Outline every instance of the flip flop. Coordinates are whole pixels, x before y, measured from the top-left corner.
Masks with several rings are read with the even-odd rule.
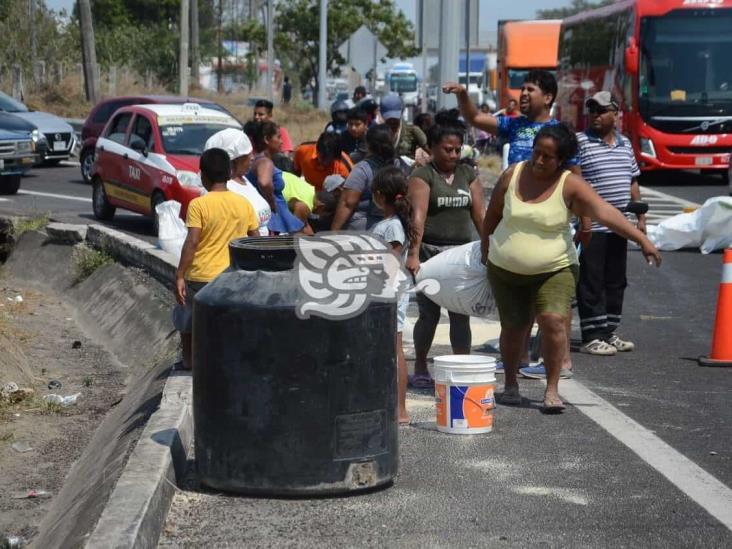
[[[417,389],[432,389],[434,386],[434,381],[429,374],[413,374],[408,376],[408,381],[410,386]]]
[[[567,408],[559,398],[555,398],[549,399],[545,398],[543,405],[541,409],[541,412],[548,415],[555,414],[560,414]]]
[[[511,388],[504,390],[504,392],[499,395],[497,400],[501,404],[511,406],[519,406],[522,402],[522,398],[519,391],[519,387],[511,387]]]

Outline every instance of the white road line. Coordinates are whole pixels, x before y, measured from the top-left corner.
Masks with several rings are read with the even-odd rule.
[[[65,195],[58,194],[24,190],[20,190],[17,194],[36,196],[68,200],[85,202],[89,203],[93,202],[91,198]]]
[[[678,197],[658,191],[654,189],[650,189],[646,187],[641,187],[641,195],[647,197],[654,199],[661,199],[665,201],[672,202],[680,205],[684,207],[699,207],[700,204],[682,199]]]
[[[716,478],[666,443],[646,428],[622,413],[612,405],[576,380],[562,381],[560,393],[564,397],[589,418],[630,449],[730,530],[732,530],[732,490]]]

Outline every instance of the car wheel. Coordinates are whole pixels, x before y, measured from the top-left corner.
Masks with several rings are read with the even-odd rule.
[[[96,218],[102,220],[109,220],[113,218],[116,208],[112,205],[108,201],[104,187],[100,179],[95,179],[93,182],[93,194],[92,198],[93,204],[93,212]]]
[[[0,194],[9,195],[16,194],[20,187],[21,181],[21,176],[19,175],[0,176]]]
[[[158,236],[159,225],[159,221],[158,216],[156,210],[156,206],[166,201],[164,194],[160,191],[156,191],[152,196],[151,201],[151,216],[153,223],[153,231],[155,236]]]
[[[80,156],[80,167],[81,173],[83,180],[86,184],[90,184],[92,179],[92,170],[95,160],[95,149],[85,149]]]

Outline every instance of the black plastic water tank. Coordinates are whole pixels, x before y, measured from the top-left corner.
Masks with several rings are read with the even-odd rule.
[[[294,240],[290,237],[246,238],[230,244],[231,268],[195,295],[193,319],[193,378],[195,455],[201,483],[217,490],[274,495],[338,494],[362,490],[391,483],[398,470],[398,440],[396,350],[396,303],[372,302],[364,312],[353,318],[335,321],[313,316],[305,320],[296,317],[295,308],[298,297]]]

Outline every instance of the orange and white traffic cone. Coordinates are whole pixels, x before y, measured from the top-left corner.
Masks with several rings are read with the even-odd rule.
[[[701,366],[732,366],[732,247],[724,250],[722,276],[719,291],[711,354],[707,357],[699,357],[698,361]]]

